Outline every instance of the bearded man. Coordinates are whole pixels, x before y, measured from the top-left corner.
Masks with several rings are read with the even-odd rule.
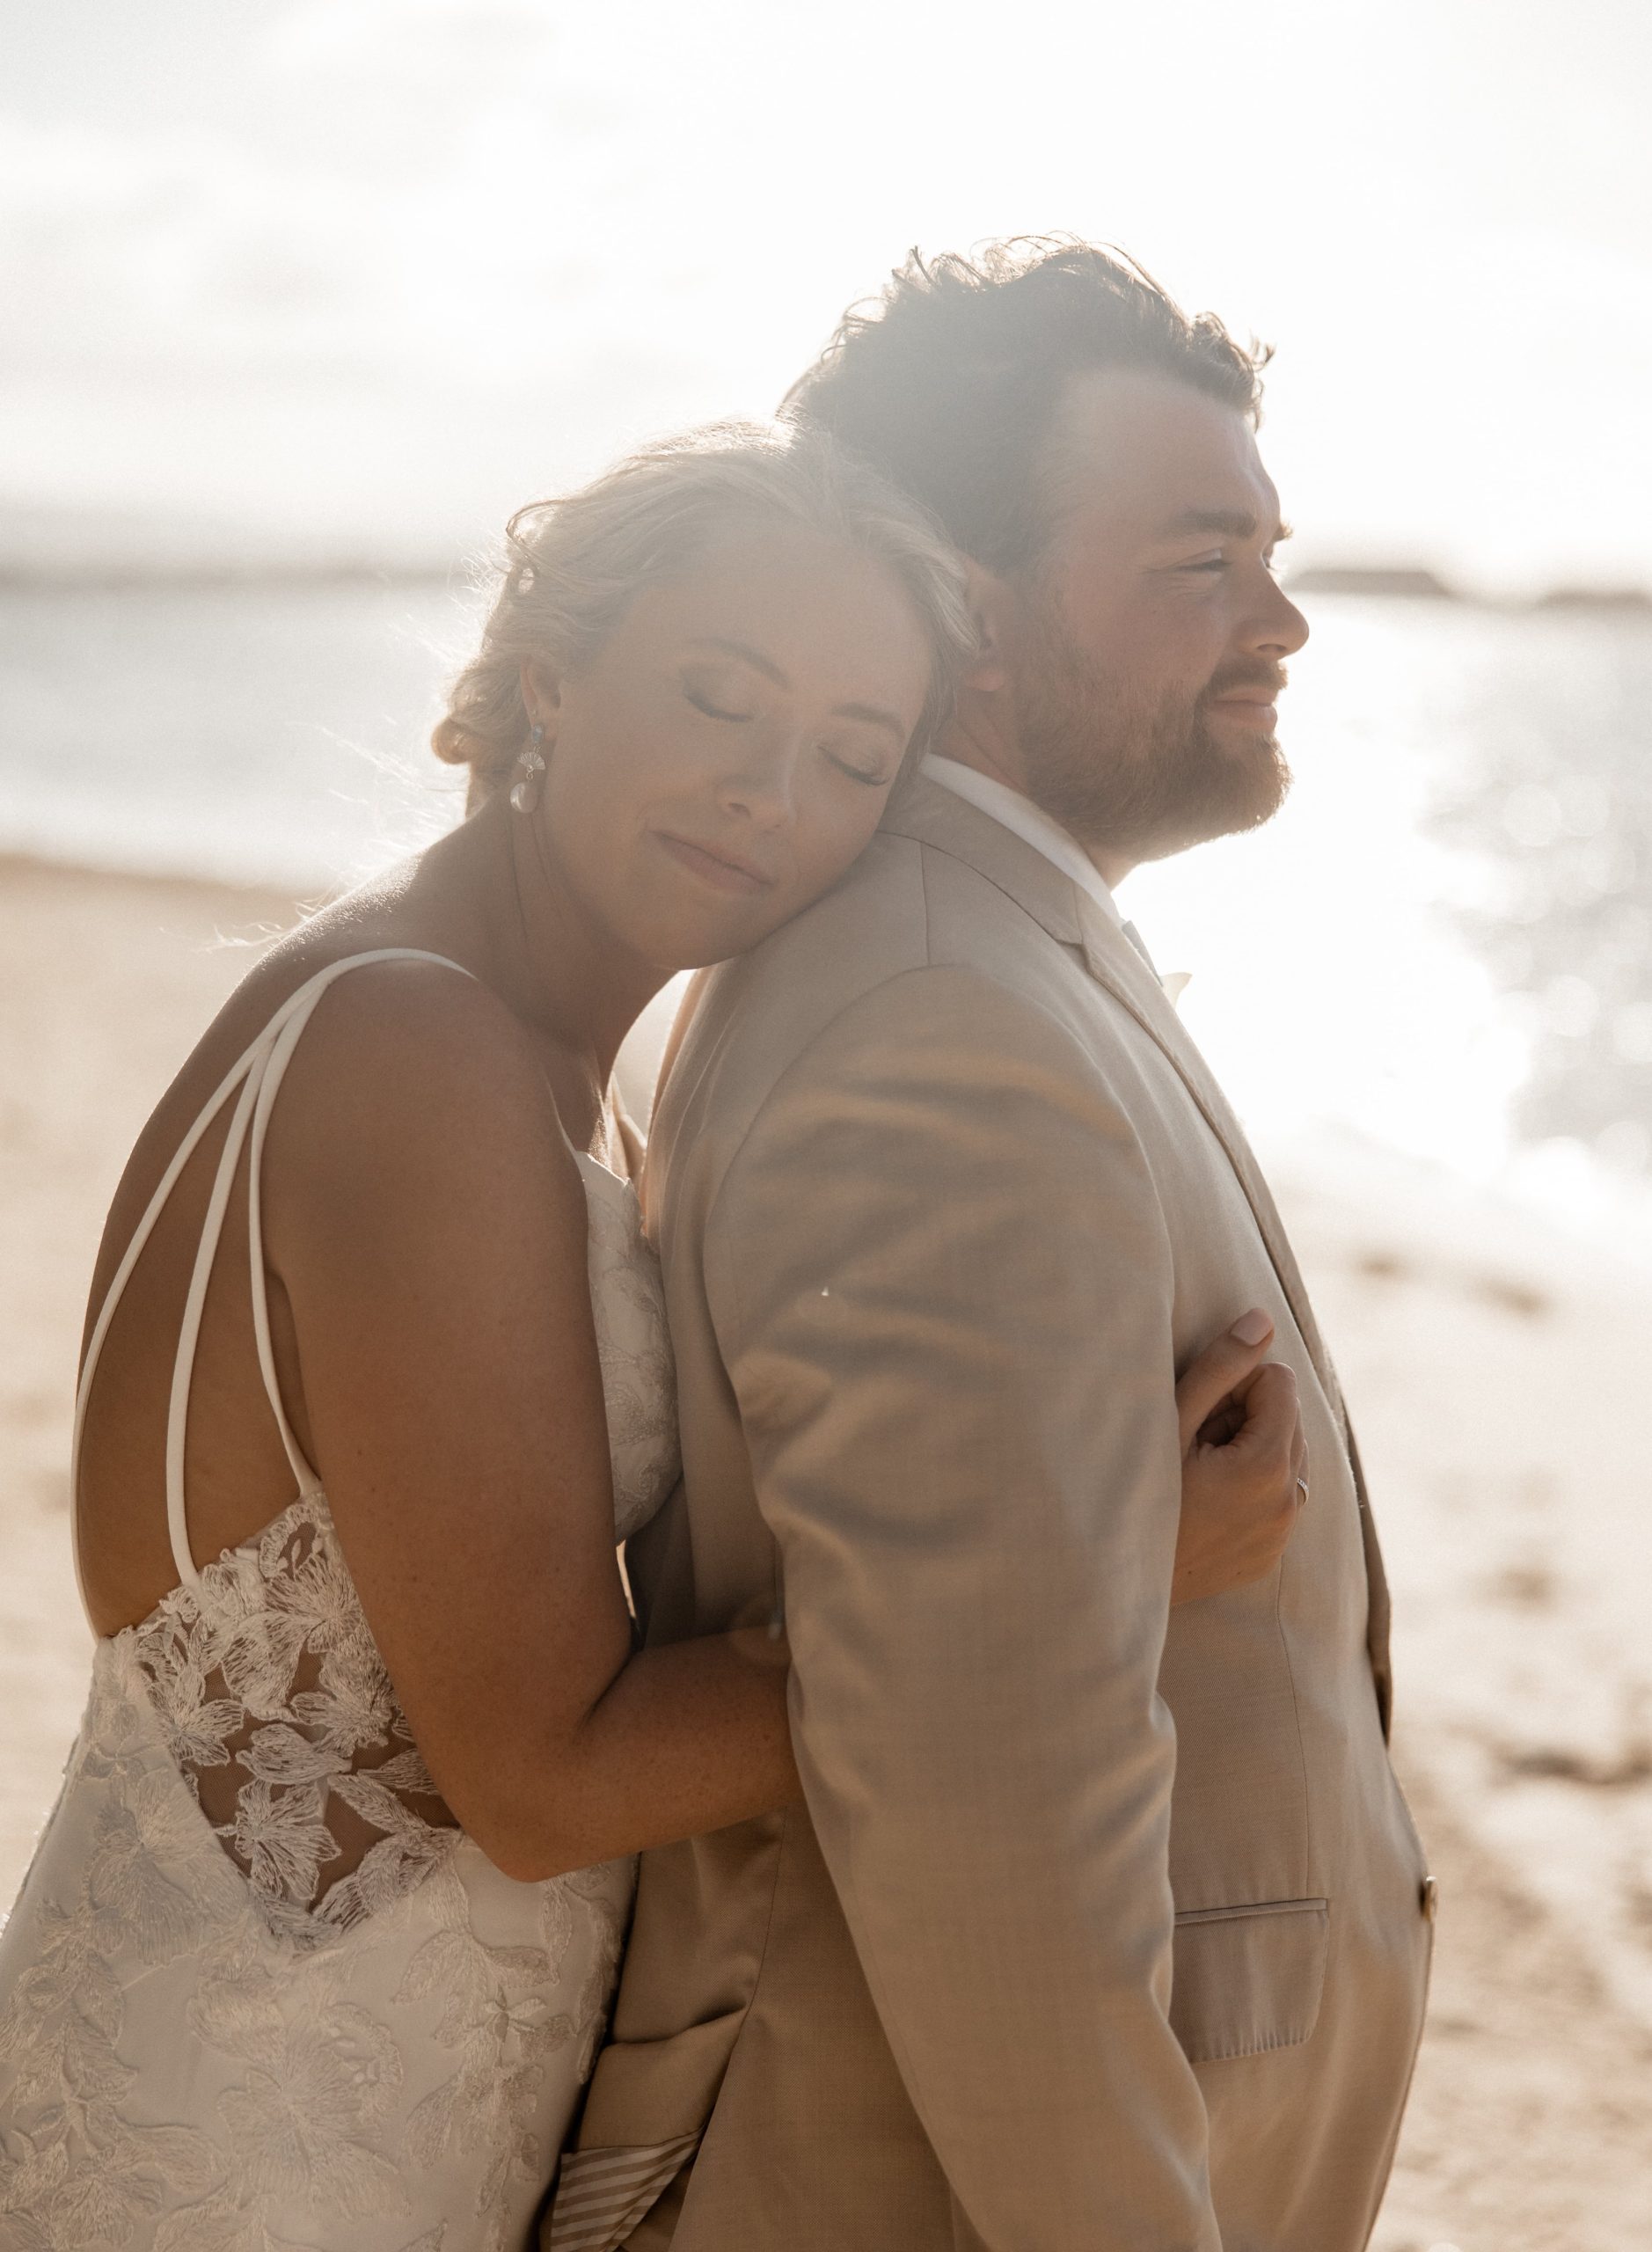
[[[1275,576],[1280,505],[1255,443],[1261,362],[1209,315],[1190,320],[1129,260],[1088,245],[1037,244],[906,267],[874,308],[852,313],[788,401],[926,503],[969,561],[980,649],[952,720],[842,886],[702,991],[655,1112],[648,1188],[677,1350],[685,1488],[630,1557],[649,1636],[670,1640],[782,1612],[793,1649],[792,1723],[808,1807],[646,1856],[617,2016],[564,2176],[574,2245],[758,2252],[1352,2252],[1368,2240],[1393,2149],[1424,2007],[1434,1888],[1387,1758],[1387,1608],[1379,1554],[1341,1398],[1280,1221],[1242,1133],[1112,898],[1133,866],[1266,821],[1287,789],[1275,706],[1307,627]],[[1174,1384],[1195,1348],[1250,1305],[1266,1309],[1300,1395],[1312,1493],[1279,1563],[1259,1583],[1171,1609],[1181,1464]]]

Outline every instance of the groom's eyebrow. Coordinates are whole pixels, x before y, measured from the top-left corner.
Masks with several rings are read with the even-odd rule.
[[[735,656],[783,689],[789,691],[793,683],[771,659],[749,645],[720,637],[705,637],[691,646],[716,649]],[[909,731],[897,715],[883,708],[853,702],[833,706],[832,715],[882,727],[904,743]]]
[[[1173,537],[1200,534],[1212,534],[1240,540],[1254,538],[1259,528],[1258,517],[1244,510],[1195,509],[1181,513],[1162,525],[1159,537]],[[1268,545],[1275,545],[1291,537],[1290,526],[1281,522],[1276,526]]]

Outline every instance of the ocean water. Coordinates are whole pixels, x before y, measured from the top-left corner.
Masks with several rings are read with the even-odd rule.
[[[1267,830],[1137,872],[1121,896],[1162,969],[1191,972],[1182,1013],[1247,1121],[1267,1134],[1331,1127],[1597,1215],[1652,1194],[1652,625],[1634,618],[1501,613],[1454,604],[1323,595],[1307,602],[1313,637],[1294,667],[1281,731],[1297,779],[1284,810]],[[360,877],[458,817],[460,784],[423,749],[444,682],[475,634],[474,600],[459,583],[0,591],[0,849],[107,866],[271,881],[315,896]]]
[[[186,589],[153,585],[83,592],[0,589],[0,847],[99,866],[273,882],[311,894],[356,880],[457,818],[463,785],[423,749],[445,681],[474,640],[475,607],[460,584],[303,583]]]

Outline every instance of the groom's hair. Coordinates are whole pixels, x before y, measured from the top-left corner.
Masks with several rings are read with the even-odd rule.
[[[990,568],[1008,574],[1036,563],[1049,530],[1049,433],[1067,382],[1081,374],[1122,368],[1162,374],[1199,389],[1257,422],[1266,348],[1239,344],[1215,314],[1187,315],[1137,263],[1118,250],[1063,238],[1020,238],[990,245],[970,259],[953,253],[926,260],[915,249],[878,298],[851,308],[820,357],[788,391],[782,412],[820,426],[925,505],[959,549]]]

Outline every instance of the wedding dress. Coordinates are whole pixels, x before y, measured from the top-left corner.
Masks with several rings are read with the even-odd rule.
[[[259,1189],[261,1146],[282,1073],[318,999],[337,976],[369,961],[424,955],[397,947],[334,962],[294,993],[230,1075],[175,1157],[124,1257],[94,1329],[77,1404],[76,1440],[111,1315],[168,1195],[215,1115],[237,1098],[182,1322],[168,1429],[167,1510],[179,1583],[143,1622],[97,1644],[90,1700],[59,1798],[0,1944],[0,2248],[17,2252],[520,2252],[603,2029],[635,1876],[628,1860],[537,1883],[509,1881],[453,1823],[435,1796],[368,1628],[317,1475],[298,1449],[276,1386],[263,1282]],[[256,1339],[268,1401],[300,1490],[270,1526],[198,1569],[188,1552],[182,1495],[185,1415],[203,1302],[239,1152],[250,1138],[251,1264]],[[629,1186],[580,1152],[589,1214],[589,1276],[613,1456],[617,1539],[634,1532],[662,1503],[677,1472],[674,1389],[660,1277]]]

